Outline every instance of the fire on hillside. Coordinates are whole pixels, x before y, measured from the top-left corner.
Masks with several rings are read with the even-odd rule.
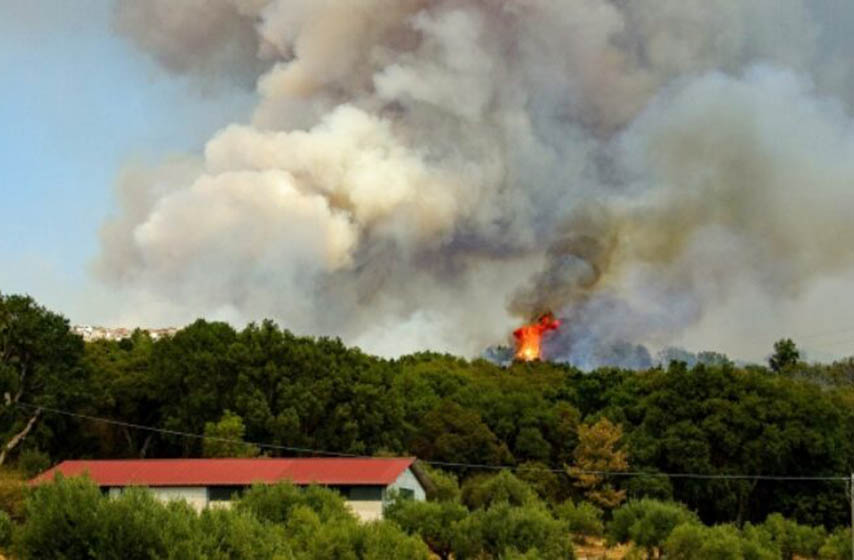
[[[561,323],[550,311],[540,316],[536,322],[522,326],[513,332],[516,349],[514,358],[521,361],[531,361],[541,359],[541,348],[542,338],[545,333],[549,331],[558,329]]]

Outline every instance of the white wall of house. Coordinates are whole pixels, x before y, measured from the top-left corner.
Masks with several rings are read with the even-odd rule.
[[[384,503],[380,500],[347,500],[346,502],[353,512],[361,521],[366,522],[382,519],[383,515],[383,509]]]
[[[410,468],[408,468],[402,472],[396,480],[386,488],[385,496],[388,496],[389,492],[393,490],[399,490],[404,489],[413,491],[413,499],[420,501],[426,500],[426,492]]]

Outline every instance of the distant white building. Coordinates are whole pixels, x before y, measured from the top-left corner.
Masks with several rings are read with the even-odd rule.
[[[228,506],[233,496],[254,483],[272,484],[282,481],[289,481],[297,485],[317,484],[338,490],[358,517],[365,521],[382,518],[383,507],[393,490],[417,500],[425,500],[424,477],[415,466],[416,458],[405,458],[270,458],[93,460],[65,461],[37,476],[30,483],[39,484],[52,481],[58,472],[68,477],[87,474],[106,494],[117,495],[127,486],[142,486],[150,488],[155,497],[165,501],[183,499],[198,510],[208,507]]]
[[[100,340],[110,340],[115,341],[125,339],[131,337],[135,329],[129,328],[112,328],[99,326],[81,325],[74,325],[70,328],[73,333],[78,335],[88,342]],[[179,329],[172,327],[165,328],[141,328],[140,330],[148,334],[154,340],[174,335]]]

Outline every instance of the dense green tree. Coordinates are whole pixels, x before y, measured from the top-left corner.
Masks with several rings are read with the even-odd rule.
[[[582,538],[587,537],[601,537],[604,533],[603,510],[588,502],[583,502],[575,503],[571,500],[567,500],[561,504],[557,505],[554,509],[555,516],[566,523],[568,529],[572,534]]]
[[[450,556],[453,549],[453,544],[458,522],[466,518],[468,511],[461,504],[449,501],[437,502],[422,502],[404,499],[400,499],[393,502],[386,508],[385,513],[386,518],[395,523],[408,534],[420,536],[433,553],[443,560],[447,560]]]
[[[86,370],[80,366],[84,349],[83,339],[71,332],[66,319],[38,305],[29,296],[7,295],[0,293],[0,466],[34,429],[43,416],[43,407],[62,408],[81,402],[86,395]],[[55,426],[68,426],[69,421],[51,417]]]
[[[413,451],[421,458],[431,460],[472,463],[476,464],[483,463],[494,465],[506,464],[512,460],[509,450],[483,422],[477,412],[463,408],[455,402],[443,401],[437,407],[426,414],[422,420],[422,427],[412,445]]]
[[[99,508],[102,497],[98,488],[86,478],[64,478],[60,474],[54,483],[35,488],[26,499],[25,506],[26,521],[15,534],[15,552],[22,560],[74,560],[93,557],[92,550],[103,531],[102,524],[99,518]]]
[[[154,375],[151,363],[151,357],[155,343],[147,333],[137,329],[126,340],[98,340],[86,344],[84,364],[91,377],[92,392],[95,396],[94,406],[83,408],[82,412],[119,420],[128,423],[147,426],[157,426],[161,424],[164,404],[175,397],[160,385],[162,377]],[[143,458],[151,454],[157,455],[158,434],[154,431],[138,430],[125,425],[90,422],[84,424],[92,446],[98,456]]]
[[[447,501],[454,502],[459,501],[461,494],[458,477],[452,473],[441,470],[419,462],[416,467],[424,470],[428,483],[425,489],[429,500],[444,502]]]
[[[500,503],[487,509],[479,509],[458,523],[453,546],[453,557],[460,560],[474,559],[498,559],[513,551],[524,554],[535,549],[539,558],[550,559],[574,559],[574,553],[570,537],[563,522],[553,518],[545,508],[536,504],[514,507],[506,503]]]
[[[495,474],[488,474],[476,475],[470,478],[462,485],[462,502],[471,509],[487,508],[497,504],[504,503],[514,506],[520,506],[538,502],[538,497],[532,488],[525,482],[521,480],[508,470],[503,470]]]
[[[794,521],[784,518],[779,512],[769,516],[761,527],[770,537],[782,554],[782,560],[793,560],[794,556],[807,557],[816,557],[827,536],[823,528],[800,525]]]
[[[773,544],[752,539],[741,534],[735,527],[728,525],[720,525],[712,527],[707,527],[693,523],[685,523],[675,528],[668,537],[663,546],[665,557],[671,560],[693,560],[699,558],[706,560],[777,560],[781,557],[779,551]]]
[[[255,445],[244,443],[245,427],[241,417],[226,409],[223,415],[218,422],[208,422],[205,426],[203,448],[203,456],[208,457],[255,457],[260,453],[260,449]]]
[[[390,560],[394,558],[405,558],[415,560],[430,560],[430,550],[418,537],[407,535],[393,523],[376,522],[365,524],[338,524],[324,525],[312,538],[307,550],[303,553],[298,553],[296,557],[311,560]]]
[[[699,523],[699,519],[690,511],[680,504],[649,499],[644,499],[628,502],[613,512],[613,516],[607,528],[609,542],[620,543],[632,542],[646,550],[648,559],[657,556],[659,549],[677,526],[687,523]]]
[[[355,522],[355,517],[341,496],[333,490],[317,486],[310,486],[306,488],[301,488],[286,482],[271,485],[256,484],[246,491],[235,505],[235,510],[249,513],[261,520],[273,523],[286,524],[292,512],[297,507],[305,507],[313,511],[321,522]]]
[[[852,556],[852,542],[850,529],[839,529],[830,534],[820,548],[818,557],[824,560],[849,560]]]
[[[790,338],[778,340],[774,345],[774,352],[769,359],[769,367],[776,372],[780,372],[798,363],[800,357],[800,353],[795,344]]]

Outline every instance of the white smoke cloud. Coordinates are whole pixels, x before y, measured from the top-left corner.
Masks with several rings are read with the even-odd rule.
[[[504,338],[515,323],[548,307],[572,323],[553,355],[581,362],[612,341],[666,345],[703,331],[704,320],[748,292],[765,294],[769,307],[797,300],[826,278],[847,273],[854,263],[844,241],[854,230],[845,214],[854,202],[849,80],[837,57],[845,41],[834,36],[832,54],[824,53],[826,17],[800,0],[720,1],[533,0],[484,2],[473,0],[224,0],[184,3],[119,1],[116,27],[173,71],[243,77],[265,67],[257,82],[258,103],[250,122],[230,125],[209,140],[201,161],[138,172],[121,180],[121,213],[106,224],[97,269],[102,278],[127,290],[136,290],[170,308],[169,317],[220,316],[239,322],[269,316],[300,332],[337,335],[389,355],[427,348],[472,354]]]

